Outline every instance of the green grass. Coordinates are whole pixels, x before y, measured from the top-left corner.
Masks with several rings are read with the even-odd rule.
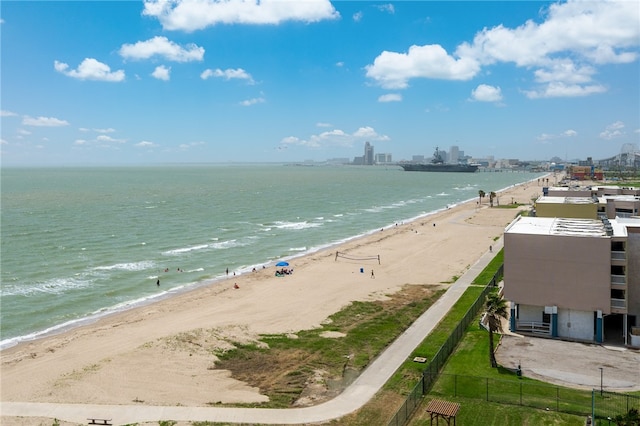
[[[591,401],[591,392],[551,386],[535,380],[518,377],[515,372],[505,368],[491,369],[488,352],[488,333],[474,321],[467,329],[465,335],[450,358],[426,399],[443,399],[462,404],[457,418],[458,424],[483,426],[487,425],[584,425],[584,419],[590,411]],[[428,424],[429,416],[423,411],[427,403],[423,403],[410,423],[411,426]],[[569,414],[558,410],[574,413]]]
[[[472,281],[472,284],[479,285],[485,285],[491,280],[498,270],[504,261],[504,252],[502,248],[494,257],[481,273]]]
[[[383,389],[407,395],[414,388],[417,382],[421,379],[425,364],[419,363],[413,361],[414,357],[424,357],[429,360],[433,358],[466,313],[478,297],[483,292],[483,287],[475,286],[470,286],[460,298],[448,313],[427,337],[412,353],[385,385]]]
[[[506,405],[480,401],[460,399],[451,399],[451,401],[460,403],[461,407],[456,417],[456,424],[467,426],[584,426],[586,417],[541,410],[535,410],[525,407]],[[421,416],[410,423],[411,426],[426,426],[431,424],[428,416]],[[424,411],[424,406],[417,409]]]
[[[510,209],[514,209],[524,205],[525,204],[517,203],[512,203],[510,204],[503,204],[499,205],[493,204],[495,205],[491,208]]]
[[[443,371],[441,376],[432,389],[432,394],[445,398],[450,396],[485,400],[507,404],[524,405],[540,409],[547,409],[585,415],[591,413],[591,392],[546,384],[542,382],[524,377],[518,377],[513,370],[506,368],[491,368],[489,360],[488,336],[486,330],[480,328],[477,322],[473,322],[468,328],[464,338],[460,343],[456,351],[449,359]]]
[[[259,387],[271,399],[260,407],[281,408],[289,407],[299,396],[308,380],[317,369],[328,372],[328,380],[336,382],[339,387],[345,384],[340,382],[349,376],[357,375],[365,367],[440,297],[444,290],[433,291],[413,287],[411,297],[394,302],[355,302],[341,311],[331,316],[327,324],[317,329],[301,331],[297,333],[298,338],[293,339],[285,335],[266,335],[261,337],[262,341],[268,344],[268,348],[263,348],[256,345],[244,345],[219,355],[220,361],[216,363],[218,368],[231,370],[234,377]],[[320,336],[325,331],[343,332],[344,337],[332,339]],[[391,298],[403,296],[395,295]]]

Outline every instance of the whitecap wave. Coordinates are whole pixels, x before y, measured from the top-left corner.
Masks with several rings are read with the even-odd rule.
[[[322,223],[304,221],[298,222],[290,222],[278,221],[273,224],[273,226],[279,229],[284,229],[299,230],[318,227],[322,226]]]
[[[2,297],[11,296],[31,296],[44,293],[51,294],[62,294],[71,290],[81,289],[89,287],[93,284],[93,280],[71,277],[73,278],[54,278],[43,282],[39,282],[28,285],[11,285],[3,286],[2,293]]]
[[[155,263],[152,261],[139,261],[141,262],[120,263],[112,265],[100,266],[94,268],[95,271],[113,270],[136,271],[140,271],[148,269],[155,267]]]

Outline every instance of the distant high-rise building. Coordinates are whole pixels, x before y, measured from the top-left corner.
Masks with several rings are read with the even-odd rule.
[[[365,143],[364,152],[364,165],[373,165],[374,163],[374,148],[368,141]]]
[[[448,162],[453,164],[458,163],[460,159],[460,155],[459,148],[458,146],[452,146],[450,147],[449,156],[449,160]]]
[[[378,164],[382,164],[391,163],[392,161],[392,154],[388,153],[378,153],[380,154],[375,154],[374,159],[375,157],[375,163]]]

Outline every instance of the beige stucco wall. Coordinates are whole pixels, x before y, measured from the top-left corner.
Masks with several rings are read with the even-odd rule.
[[[504,293],[507,300],[530,305],[543,306],[553,306],[590,312],[601,310],[606,314],[610,313],[610,296],[611,268],[610,239],[605,237],[583,237],[548,235],[520,234],[507,232],[504,236]]]
[[[636,325],[640,326],[640,227],[627,227],[628,236],[626,248],[627,254],[627,286],[628,314],[637,316],[636,321]]]

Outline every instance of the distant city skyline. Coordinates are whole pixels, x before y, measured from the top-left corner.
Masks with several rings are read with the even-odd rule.
[[[100,165],[217,162],[292,162],[361,157],[366,140],[380,153],[390,153],[394,161],[409,160],[414,154],[430,157],[435,147],[459,146],[469,156],[539,160],[559,158],[606,158],[618,153],[623,144],[640,144],[640,3],[635,1],[489,2],[459,2],[437,1],[392,2],[307,0],[302,2],[235,0],[149,0],[108,2],[56,1],[39,2],[3,1],[0,22],[2,52],[0,149],[2,165]]]

